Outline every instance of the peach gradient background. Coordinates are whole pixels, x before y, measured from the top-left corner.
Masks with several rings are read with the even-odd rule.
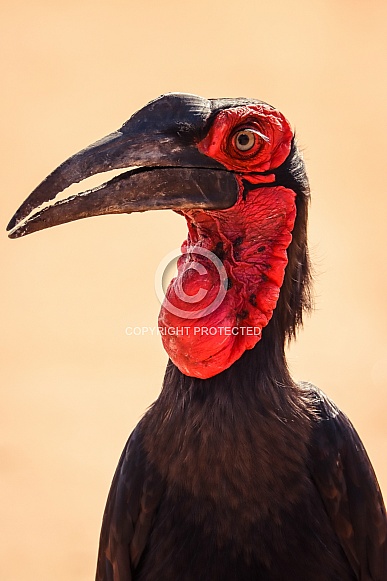
[[[127,337],[124,329],[129,325],[156,325],[159,306],[154,291],[154,273],[161,259],[185,238],[185,222],[172,212],[88,219],[13,241],[7,239],[4,227],[19,204],[42,179],[66,157],[113,130],[149,100],[167,91],[193,92],[206,96],[249,96],[264,99],[279,107],[295,126],[307,162],[313,193],[310,226],[311,249],[316,271],[316,310],[288,357],[295,377],[316,382],[348,413],[363,439],[387,495],[387,413],[386,120],[386,3],[381,1],[308,0],[243,1],[150,2],[71,0],[63,1],[1,2],[0,33],[1,53],[1,257],[1,325],[2,357],[0,470],[1,504],[0,578],[7,581],[85,581],[93,578],[101,516],[113,471],[126,438],[160,390],[166,359],[159,337]]]

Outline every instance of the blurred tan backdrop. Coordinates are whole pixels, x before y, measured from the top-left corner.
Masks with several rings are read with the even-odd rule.
[[[184,220],[171,212],[90,219],[41,232],[21,240],[9,241],[4,230],[9,218],[38,182],[69,155],[120,126],[132,112],[163,92],[178,91],[197,93],[207,97],[248,96],[264,99],[280,108],[296,128],[307,161],[313,194],[310,225],[311,248],[316,272],[316,310],[289,356],[294,376],[317,383],[349,414],[365,442],[382,486],[387,495],[387,402],[386,131],[386,3],[378,0],[366,2],[338,0],[258,1],[134,1],[1,1],[0,34],[1,51],[1,271],[2,359],[0,468],[1,504],[0,578],[9,581],[84,581],[93,579],[100,523],[108,489],[121,449],[137,421],[159,393],[166,361],[159,337],[126,337],[126,326],[155,326],[159,307],[154,290],[154,272],[161,259],[185,238]]]

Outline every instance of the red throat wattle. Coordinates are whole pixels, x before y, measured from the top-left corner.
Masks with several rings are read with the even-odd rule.
[[[287,263],[287,249],[291,241],[296,214],[295,193],[290,189],[274,184],[275,176],[269,172],[279,167],[289,154],[293,135],[288,123],[282,114],[268,105],[261,104],[223,110],[217,115],[207,136],[197,145],[200,151],[222,163],[229,170],[235,172],[239,185],[238,200],[234,206],[225,210],[214,211],[193,209],[183,212],[188,224],[188,237],[182,246],[182,257],[178,260],[178,275],[171,281],[159,317],[159,324],[165,349],[173,362],[184,374],[204,379],[215,375],[229,367],[248,349],[252,349],[261,338],[262,330],[269,322],[277,303]],[[248,181],[253,186],[246,189]]]

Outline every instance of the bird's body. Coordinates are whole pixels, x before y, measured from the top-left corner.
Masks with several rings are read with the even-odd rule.
[[[193,95],[169,94],[151,102],[114,133],[66,161],[43,182],[21,206],[9,226],[13,237],[90,215],[172,208],[185,216],[189,228],[176,278],[170,284],[159,318],[164,345],[170,357],[161,394],[133,432],[123,452],[111,488],[103,520],[96,581],[387,581],[387,518],[382,498],[370,461],[351,423],[321,391],[307,383],[294,383],[288,371],[283,347],[302,322],[303,311],[310,309],[310,275],[306,231],[309,188],[304,166],[288,123],[280,112],[263,102],[243,99],[206,100]],[[39,209],[67,186],[100,171],[138,166],[95,189]]]
[[[296,385],[282,376],[271,382],[254,369],[254,359],[262,352],[260,343],[255,352],[248,352],[236,363],[240,376],[229,370],[209,380],[188,378],[170,363],[161,395],[136,428],[125,448],[110,493],[102,530],[97,580],[135,580],[272,581],[285,579],[323,581],[346,581],[382,579],[381,574],[385,567],[385,524],[380,493],[374,486],[374,474],[360,441],[346,417],[316,388],[308,384]],[[366,562],[369,542],[380,555],[377,563]],[[349,502],[345,487],[357,487],[361,485]],[[362,525],[361,539],[353,526],[353,519]],[[115,555],[113,568],[110,556]]]

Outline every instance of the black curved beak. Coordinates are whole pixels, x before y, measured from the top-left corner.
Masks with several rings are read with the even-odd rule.
[[[217,162],[199,152],[196,144],[206,133],[206,123],[211,112],[210,101],[193,95],[169,94],[155,100],[133,115],[120,129],[69,158],[56,169],[36,188],[15,213],[8,226],[10,238],[17,238],[33,232],[86,217],[106,214],[127,213],[157,209],[169,209],[180,210],[196,208],[211,209],[223,209],[233,206],[237,199],[238,185],[234,175]],[[56,202],[55,197],[71,185],[80,182],[93,175],[116,169],[128,170],[100,186]]]

